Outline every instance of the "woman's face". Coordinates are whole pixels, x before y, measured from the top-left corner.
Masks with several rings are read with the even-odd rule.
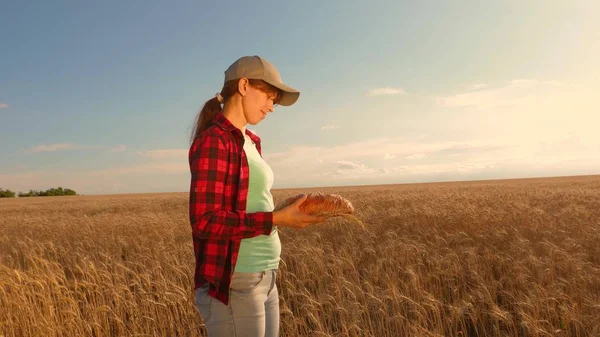
[[[247,87],[245,89],[245,94],[242,98],[242,104],[246,120],[250,125],[255,125],[262,121],[270,113],[274,111],[274,101],[276,97],[276,94],[268,93],[253,86],[248,83]]]

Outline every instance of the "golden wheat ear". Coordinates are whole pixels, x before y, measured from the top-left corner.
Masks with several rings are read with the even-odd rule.
[[[362,221],[354,215],[352,214],[340,214],[333,217],[340,217],[347,221],[351,223],[359,226],[363,229],[366,229],[366,227],[363,221]]]

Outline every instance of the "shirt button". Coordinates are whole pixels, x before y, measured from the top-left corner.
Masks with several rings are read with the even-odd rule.
[[[198,188],[195,188],[195,192],[198,192]]]

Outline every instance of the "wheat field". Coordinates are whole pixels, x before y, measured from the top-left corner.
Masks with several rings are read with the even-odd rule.
[[[277,283],[280,291],[281,336],[600,336],[600,176],[554,178],[287,190],[272,191],[276,202],[300,192],[319,191],[339,194],[352,201],[364,228],[337,218],[304,230],[280,229],[283,252]],[[0,336],[204,336],[203,324],[193,305],[193,250],[187,212],[188,193],[0,199]]]

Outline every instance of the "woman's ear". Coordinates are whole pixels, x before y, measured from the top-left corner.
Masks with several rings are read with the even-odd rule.
[[[241,96],[245,96],[248,90],[249,82],[250,81],[246,78],[240,78],[240,80],[238,82],[238,92],[239,92]]]

